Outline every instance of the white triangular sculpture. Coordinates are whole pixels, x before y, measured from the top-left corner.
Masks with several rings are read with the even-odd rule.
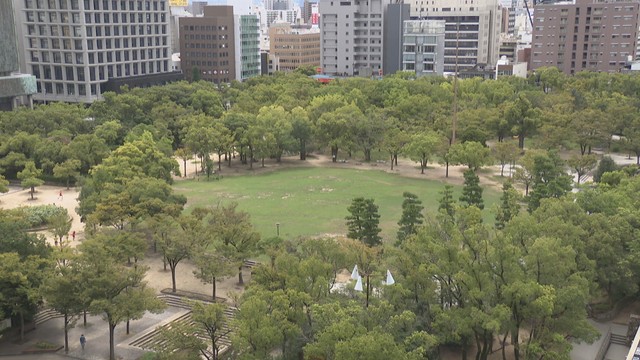
[[[360,276],[358,276],[356,285],[355,286],[354,290],[359,291],[363,291],[362,277]]]
[[[355,265],[353,270],[351,274],[351,279],[356,280],[360,276],[358,270],[357,265]]]
[[[386,283],[386,285],[392,285],[396,282],[395,281],[390,271],[391,270],[387,270]]]

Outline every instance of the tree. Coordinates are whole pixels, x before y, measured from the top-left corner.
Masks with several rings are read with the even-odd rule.
[[[77,316],[85,309],[83,302],[78,300],[83,297],[84,285],[81,280],[78,265],[73,259],[73,254],[61,263],[47,276],[41,289],[48,306],[62,314],[64,318],[64,345],[66,354],[69,350],[68,332],[75,324]]]
[[[371,161],[371,151],[381,143],[386,129],[386,123],[381,111],[378,109],[371,109],[365,114],[357,114],[349,123],[349,132],[351,141],[353,141],[355,145],[360,147],[364,154],[364,161],[367,162]]]
[[[409,143],[410,139],[409,135],[398,128],[397,121],[390,121],[384,134],[382,145],[387,151],[389,153],[391,166],[391,170],[393,170],[394,164],[397,165],[397,160],[398,156],[403,150],[406,144]]]
[[[192,152],[190,151],[186,148],[183,147],[178,149],[175,152],[175,156],[182,160],[183,161],[183,165],[184,171],[182,176],[187,177],[187,161],[193,159]]]
[[[209,217],[209,229],[211,229],[211,233],[221,244],[221,248],[228,259],[232,259],[238,269],[238,281],[240,285],[244,284],[242,274],[243,262],[251,256],[255,251],[261,236],[254,230],[248,213],[237,210],[237,203],[231,203],[227,205],[222,205],[212,211],[212,213]]]
[[[28,161],[25,165],[24,169],[17,174],[18,179],[21,180],[21,186],[26,189],[26,188],[30,188],[31,201],[34,197],[35,188],[44,184],[44,180],[41,179],[42,175],[42,170],[36,168],[34,161]]]
[[[203,232],[198,220],[190,216],[183,215],[175,221],[171,217],[164,215],[163,226],[166,230],[158,240],[158,244],[163,257],[170,267],[172,283],[172,292],[176,293],[176,269],[178,264],[183,260],[189,257],[198,244],[202,241]]]
[[[448,216],[453,219],[455,215],[455,200],[453,200],[453,186],[446,184],[444,188],[440,193],[442,196],[440,200],[439,199],[439,204],[438,211]]]
[[[520,94],[516,100],[507,104],[504,113],[504,115],[512,128],[512,133],[518,136],[518,145],[520,149],[524,149],[524,144],[525,138],[533,134],[537,128],[538,124],[538,119],[540,115],[539,109],[534,108],[530,100],[526,96],[525,94]]]
[[[382,231],[379,227],[379,221],[378,206],[375,204],[373,199],[366,199],[362,197],[358,197],[353,199],[351,204],[348,208],[350,215],[346,217],[348,230],[347,236],[352,239],[360,240],[361,241],[369,246],[374,246],[382,244],[382,239],[378,234]]]
[[[598,165],[595,171],[593,176],[593,180],[597,183],[601,181],[602,175],[607,172],[617,171],[620,168],[616,164],[614,160],[609,156],[603,156]]]
[[[67,189],[71,188],[70,187],[70,182],[72,179],[76,180],[80,175],[79,168],[80,170],[81,162],[76,159],[69,159],[62,163],[56,164],[53,170],[54,175],[56,178],[65,179]]]
[[[405,147],[405,151],[413,161],[420,161],[421,170],[421,174],[423,174],[429,160],[435,153],[442,140],[440,135],[433,131],[428,131],[412,135],[410,141]]]
[[[5,177],[4,176],[0,174],[0,193],[5,193],[9,191],[8,184],[9,186],[9,181],[5,179]]]
[[[457,143],[452,145],[449,150],[449,154],[451,162],[457,164],[467,165],[469,169],[475,172],[481,167],[490,163],[490,149],[477,142],[473,142]]]
[[[496,220],[495,225],[496,229],[501,230],[505,227],[508,222],[514,217],[518,215],[520,208],[520,206],[518,202],[520,197],[517,191],[513,187],[510,181],[508,181],[503,184],[503,192],[501,198],[501,203],[499,207],[497,207],[496,214]]]
[[[196,247],[194,252],[192,258],[198,270],[193,272],[196,277],[204,283],[212,285],[212,300],[216,302],[216,281],[224,277],[233,275],[234,271],[234,264],[228,259],[222,255],[221,251],[215,249],[213,244],[207,244],[204,246]]]
[[[312,124],[305,109],[301,107],[296,107],[291,110],[291,118],[292,124],[291,136],[298,141],[300,160],[306,160],[306,149],[307,143],[311,140],[312,136]]]
[[[576,183],[579,185],[582,177],[583,177],[597,165],[598,161],[596,155],[592,154],[587,154],[589,155],[574,156],[566,162],[572,169],[576,171],[577,177]]]
[[[91,313],[102,316],[109,326],[109,338],[110,360],[115,360],[114,332],[117,325],[123,322],[142,317],[146,311],[159,312],[167,306],[157,297],[154,290],[147,287],[144,278],[147,268],[141,266],[131,267],[124,266],[117,254],[113,254],[111,248],[105,245],[102,241],[95,239],[87,239],[80,245],[81,255],[80,260],[82,264],[81,282],[85,284],[87,296],[91,299],[89,307]]]
[[[50,226],[49,230],[52,234],[56,240],[55,242],[60,244],[61,248],[63,245],[63,238],[68,235],[71,228],[72,222],[73,219],[69,216],[66,209],[62,208],[63,211],[58,212],[48,220],[49,226]]]
[[[417,233],[418,227],[422,225],[424,217],[422,213],[423,208],[422,203],[416,195],[409,192],[404,192],[403,197],[404,199],[402,205],[403,212],[400,220],[398,224],[400,228],[397,235],[398,239],[398,244],[402,243],[405,239],[414,234]]]
[[[504,175],[504,169],[506,165],[514,163],[517,157],[519,150],[517,146],[513,142],[507,141],[502,141],[495,144],[492,148],[492,152],[495,159],[500,163],[501,167],[501,171],[500,176],[503,177]]]
[[[514,181],[524,184],[525,190],[525,196],[528,196],[529,192],[529,189],[533,182],[534,176],[534,161],[537,156],[544,156],[544,152],[540,150],[527,150],[524,155],[520,158],[518,162],[518,166],[514,175]]]
[[[482,210],[484,207],[482,196],[483,190],[479,183],[479,178],[470,168],[464,172],[464,185],[460,199],[461,202],[466,202],[468,206],[476,206],[477,208]]]
[[[571,177],[564,172],[564,163],[556,153],[552,152],[535,156],[533,160],[532,185],[531,190],[528,196],[529,206],[529,211],[535,210],[540,204],[540,200],[544,198],[560,198],[569,192],[572,188],[571,181]]]

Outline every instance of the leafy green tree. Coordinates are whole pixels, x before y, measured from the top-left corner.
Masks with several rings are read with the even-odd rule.
[[[148,269],[142,266],[128,267],[123,264],[117,255],[112,252],[113,248],[104,244],[100,239],[87,239],[80,246],[82,267],[81,282],[85,284],[87,296],[91,299],[89,307],[91,313],[102,316],[108,324],[109,332],[109,338],[110,360],[115,360],[114,332],[117,325],[125,321],[141,318],[145,312],[160,312],[167,306],[156,295],[154,290],[147,287],[143,277]]]
[[[623,143],[625,148],[636,156],[636,164],[640,166],[640,117],[637,117],[630,121],[626,124],[623,131],[624,137]]]
[[[401,218],[398,224],[400,227],[397,235],[399,244],[403,242],[406,238],[418,232],[418,228],[424,223],[424,217],[422,213],[423,209],[422,202],[416,195],[409,192],[404,192],[403,197],[402,210],[403,210]]]
[[[512,128],[512,133],[518,136],[518,145],[520,149],[524,149],[525,138],[532,135],[537,130],[540,113],[539,109],[535,108],[525,94],[520,94],[516,100],[507,104],[504,113],[504,115]]]
[[[495,227],[500,230],[504,229],[505,225],[514,217],[518,215],[520,208],[519,202],[520,196],[517,191],[513,187],[510,181],[508,181],[503,184],[501,200],[501,204],[497,207],[496,212],[496,218]]]
[[[103,159],[109,155],[109,148],[105,141],[94,134],[82,134],[74,138],[64,150],[64,153],[68,158],[80,160],[81,164],[80,172],[83,174],[87,174],[92,167],[100,163]]]
[[[375,204],[373,199],[366,199],[362,197],[358,197],[353,199],[351,204],[348,208],[350,215],[346,217],[348,230],[347,236],[352,239],[360,240],[361,241],[369,246],[374,246],[382,244],[382,239],[379,234],[381,230],[379,227],[379,221],[378,206]]]
[[[413,161],[420,161],[421,173],[423,174],[429,160],[435,153],[441,142],[441,138],[435,131],[428,131],[412,135],[411,139],[405,147],[405,151]]]
[[[333,163],[337,161],[338,151],[340,147],[348,144],[348,130],[349,124],[353,119],[364,116],[359,108],[354,104],[349,104],[329,112],[322,113],[315,123],[316,137],[321,144],[329,146],[331,150]]]
[[[203,234],[203,230],[200,222],[193,218],[183,215],[177,220],[165,215],[163,217],[166,231],[163,232],[163,236],[158,239],[159,249],[170,268],[172,284],[172,292],[176,292],[176,269],[179,263],[190,256],[194,250],[202,240]]]
[[[502,141],[495,144],[492,148],[493,157],[500,163],[501,169],[500,176],[503,177],[504,175],[504,169],[507,164],[511,164],[515,162],[517,158],[519,151],[518,147],[512,142],[508,141]]]
[[[197,268],[197,271],[194,270],[194,275],[204,283],[212,285],[212,297],[213,301],[216,301],[216,282],[221,279],[230,276],[234,274],[234,265],[230,260],[223,256],[221,251],[214,249],[212,244],[207,244],[204,246],[196,247],[194,252],[192,258]]]
[[[391,170],[393,170],[394,165],[397,165],[397,161],[398,155],[402,152],[407,143],[409,143],[410,139],[409,135],[398,128],[398,123],[390,120],[388,125],[383,137],[382,145],[390,155]]]
[[[187,161],[192,159],[193,157],[192,152],[188,150],[189,149],[182,147],[184,148],[180,148],[175,151],[175,156],[182,160],[183,162],[183,170],[184,168],[183,176],[187,178]]]
[[[30,191],[31,201],[34,197],[35,188],[44,184],[44,180],[41,179],[42,175],[42,170],[36,168],[34,161],[28,161],[25,165],[24,169],[17,174],[18,179],[21,180],[21,186],[25,189],[29,187]]]
[[[288,149],[292,148],[294,141],[292,134],[293,127],[291,120],[291,116],[283,107],[271,105],[273,106],[266,106],[261,108],[256,118],[257,124],[271,134],[265,141],[268,141],[266,148],[273,149],[270,155],[274,155],[277,162],[280,162],[283,152]]]
[[[464,172],[464,185],[460,199],[461,202],[467,203],[467,206],[474,206],[481,210],[484,209],[484,203],[482,197],[483,190],[479,183],[479,178],[470,168]]]
[[[8,184],[9,186],[9,181],[5,179],[5,178],[1,173],[0,175],[0,193],[5,193],[9,191]]]
[[[577,177],[576,183],[579,185],[582,178],[597,165],[598,161],[597,157],[592,154],[587,154],[589,155],[574,156],[566,162],[576,173]]]
[[[296,107],[291,110],[291,116],[292,126],[291,133],[292,137],[298,141],[300,160],[306,160],[307,146],[308,142],[312,139],[313,125],[309,119],[307,112],[304,108],[300,107]]]
[[[452,220],[455,215],[455,201],[453,198],[453,186],[446,184],[444,188],[440,193],[442,196],[439,201],[438,211],[449,216]]]
[[[77,180],[80,175],[79,170],[81,166],[81,162],[76,159],[69,159],[64,162],[56,165],[53,169],[54,176],[60,179],[65,179],[67,189],[69,189],[71,180]]]
[[[609,156],[603,156],[598,165],[594,173],[593,178],[596,183],[600,182],[602,177],[604,173],[616,171],[620,168],[616,164],[614,160]]]
[[[11,314],[19,317],[20,336],[20,340],[24,340],[25,326],[25,318],[35,314],[37,307],[42,301],[40,289],[43,279],[49,270],[50,262],[47,258],[43,258],[39,256],[29,256],[22,258],[17,252],[9,252],[5,253],[0,253],[0,308],[3,314]]]
[[[69,216],[67,211],[64,209],[55,215],[48,219],[49,230],[56,240],[56,243],[59,243],[62,248],[64,236],[68,236],[72,223],[73,219]]]
[[[514,181],[521,183],[525,188],[525,196],[528,196],[530,187],[532,185],[534,178],[534,172],[535,158],[539,156],[544,156],[544,152],[540,150],[527,150],[524,155],[520,158],[518,162],[518,166],[514,175]]]
[[[254,229],[248,213],[237,210],[237,203],[232,203],[227,205],[222,205],[212,211],[212,213],[209,217],[209,228],[214,237],[221,243],[221,248],[225,257],[232,260],[238,268],[238,280],[239,284],[244,284],[242,274],[242,270],[243,262],[251,256],[256,251],[260,236]]]
[[[532,174],[533,178],[531,190],[528,196],[529,207],[529,211],[535,210],[540,204],[541,199],[546,198],[560,198],[569,192],[572,188],[570,176],[564,172],[564,163],[556,153],[550,152],[545,155],[539,155],[534,158]]]
[[[350,140],[364,152],[364,161],[367,162],[371,161],[371,152],[373,149],[381,144],[386,128],[386,123],[381,111],[378,109],[370,109],[364,114],[357,114],[349,123]]]
[[[476,171],[483,166],[489,164],[491,160],[490,157],[491,150],[488,148],[477,142],[473,142],[457,143],[452,145],[449,151],[451,162],[454,164],[458,164],[467,165],[469,169],[475,172]]]

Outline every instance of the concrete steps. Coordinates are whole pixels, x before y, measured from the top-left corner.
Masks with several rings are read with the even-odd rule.
[[[617,344],[621,345],[628,346],[627,339],[626,335],[622,335],[613,333],[611,333],[610,342],[612,344]]]
[[[38,312],[34,317],[33,321],[36,327],[45,322],[52,319],[57,318],[65,316],[64,315],[51,308],[45,308],[38,311]]]

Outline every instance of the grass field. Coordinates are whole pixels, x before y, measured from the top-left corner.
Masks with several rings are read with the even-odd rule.
[[[402,193],[406,190],[417,195],[423,202],[428,214],[433,214],[437,209],[440,192],[445,186],[441,182],[410,178],[373,170],[322,168],[293,168],[252,176],[228,177],[218,181],[196,181],[190,180],[178,182],[175,186],[175,190],[188,198],[187,209],[199,206],[214,206],[219,203],[238,202],[239,208],[249,213],[255,226],[262,236],[276,236],[276,223],[280,224],[279,228],[281,237],[288,238],[310,235],[346,233],[345,218],[348,214],[347,208],[355,197],[373,198],[379,207],[380,225],[385,241],[394,241],[397,230],[397,223],[401,215]],[[489,209],[498,201],[500,193],[486,188],[484,193],[485,207],[485,221],[492,221],[493,217]],[[459,199],[461,187],[454,187],[454,198]]]

